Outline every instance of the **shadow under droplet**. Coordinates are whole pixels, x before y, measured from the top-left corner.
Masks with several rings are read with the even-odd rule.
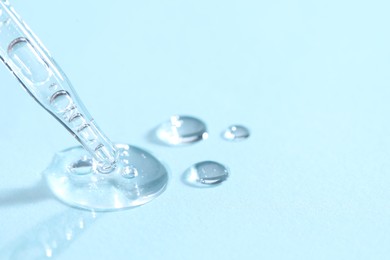
[[[11,188],[4,190],[0,190],[0,207],[9,207],[21,205],[32,204],[41,201],[50,199],[54,199],[54,198],[46,183],[43,177],[40,181],[29,187],[25,187]]]

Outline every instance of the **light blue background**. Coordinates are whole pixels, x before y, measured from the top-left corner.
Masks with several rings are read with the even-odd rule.
[[[390,162],[389,158],[390,144],[390,72],[389,1],[258,1],[252,0],[230,1],[205,0],[189,1],[53,1],[43,0],[29,1],[13,0],[13,5],[44,43],[67,74],[86,105],[101,127],[113,141],[127,142],[148,149],[169,166],[170,182],[166,192],[149,204],[131,210],[100,214],[94,220],[89,213],[70,208],[53,198],[41,180],[41,172],[46,168],[55,152],[77,144],[75,140],[25,93],[5,67],[0,67],[0,119],[0,166],[0,247],[2,252],[22,254],[36,250],[38,254],[44,251],[44,242],[58,244],[52,255],[58,259],[390,259],[390,253]],[[208,124],[210,136],[206,141],[186,147],[164,147],[150,141],[148,134],[158,124],[174,114],[196,115]],[[191,164],[203,160],[216,160],[229,166],[232,175],[226,183],[213,189],[196,189],[181,183],[181,175]],[[220,138],[221,131],[232,123],[244,124],[251,129],[252,137],[241,143],[229,143]],[[68,242],[65,237],[67,232],[74,233]],[[84,221],[85,228],[80,228],[80,218]]]

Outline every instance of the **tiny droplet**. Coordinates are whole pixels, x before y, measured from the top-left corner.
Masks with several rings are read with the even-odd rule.
[[[223,133],[224,140],[225,139],[231,141],[239,141],[247,139],[250,136],[250,132],[248,128],[244,126],[240,125],[230,125]]]
[[[129,165],[125,165],[127,166],[124,166],[121,172],[122,177],[123,177],[127,179],[131,179],[137,176],[138,176],[138,172],[137,168],[133,167],[135,166]]]

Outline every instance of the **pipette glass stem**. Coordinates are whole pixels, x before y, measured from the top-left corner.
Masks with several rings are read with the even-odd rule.
[[[116,156],[116,150],[111,142],[102,132],[95,123],[93,119],[85,108],[66,76],[61,70],[39,40],[6,1],[0,0],[0,58],[27,91],[39,104],[59,121],[82,145],[93,157],[98,163],[98,171],[105,173],[111,172],[115,168]]]

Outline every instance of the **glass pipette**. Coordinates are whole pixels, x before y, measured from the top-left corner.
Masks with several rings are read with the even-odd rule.
[[[49,185],[57,196],[65,202],[74,206],[99,210],[106,210],[117,209],[135,206],[148,202],[164,190],[168,179],[166,170],[156,158],[141,149],[123,144],[114,145],[99,128],[84,106],[65,75],[39,40],[9,4],[7,0],[0,0],[0,58],[27,91],[42,107],[59,121],[82,145],[84,149],[72,148],[58,154],[46,172]]]

